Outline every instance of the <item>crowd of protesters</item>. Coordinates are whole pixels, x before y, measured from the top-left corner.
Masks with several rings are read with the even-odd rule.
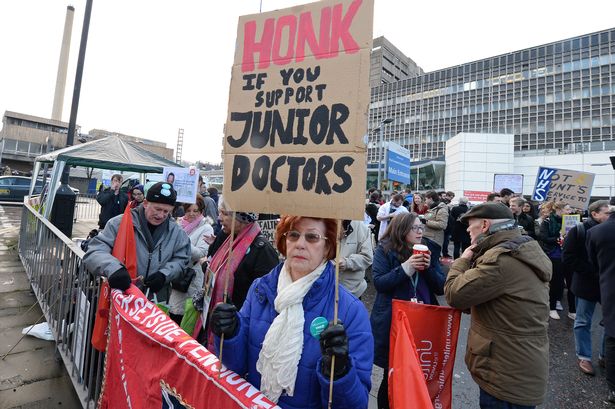
[[[567,232],[562,229],[562,217],[576,211],[564,202],[545,202],[540,207],[507,189],[489,195],[486,202],[472,206],[467,197],[455,198],[454,192],[392,192],[387,199],[375,188],[367,193],[364,220],[343,221],[340,233],[335,220],[285,215],[278,220],[274,244],[262,234],[256,213],[234,212],[214,188],[207,189],[201,178],[196,203],[177,204],[172,182],[161,182],[148,186],[134,185],[127,195],[120,190],[121,175],[113,175],[110,188],[101,191],[100,234],[92,239],[83,261],[90,270],[108,278],[110,286],[124,291],[133,283],[169,306],[169,316],[183,326],[186,305],[202,313],[191,334],[207,348],[217,351],[224,338],[223,364],[246,378],[282,408],[318,408],[327,406],[330,378],[334,383],[333,408],[366,408],[373,364],[385,369],[377,398],[378,408],[388,408],[389,336],[393,299],[438,305],[439,301],[472,314],[465,361],[480,390],[481,408],[531,408],[545,402],[548,373],[549,340],[547,334],[549,319],[558,320],[565,292],[569,318],[574,320],[574,336],[579,370],[593,376],[591,328],[596,304],[602,305],[605,326],[597,363],[606,366],[610,402],[615,402],[615,308],[601,300],[614,299],[615,203],[602,200],[591,203],[582,221]],[[132,212],[138,247],[138,279],[132,281],[125,267],[110,255],[125,206]],[[339,323],[333,324],[336,242],[340,241]],[[371,276],[377,297],[370,316],[361,300]],[[314,323],[322,319],[321,332],[314,336]],[[413,253],[414,246],[426,246],[427,253]],[[179,207],[183,216],[172,219]],[[442,268],[451,265],[447,275]]]

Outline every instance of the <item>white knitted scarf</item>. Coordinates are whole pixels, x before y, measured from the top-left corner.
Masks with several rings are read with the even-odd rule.
[[[273,321],[265,336],[256,366],[256,368],[261,375],[261,391],[276,404],[284,389],[289,396],[293,396],[299,361],[303,350],[304,335],[303,331],[305,320],[302,302],[305,296],[315,282],[323,272],[327,264],[324,262],[312,272],[293,282],[285,263],[280,272],[274,306],[279,315]]]

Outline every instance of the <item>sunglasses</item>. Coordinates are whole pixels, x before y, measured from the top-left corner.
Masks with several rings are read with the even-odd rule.
[[[308,243],[318,243],[322,239],[327,240],[327,238],[318,233],[308,232],[302,234],[302,233],[292,230],[294,231],[289,231],[283,234],[288,241],[294,242],[298,241],[303,235]]]

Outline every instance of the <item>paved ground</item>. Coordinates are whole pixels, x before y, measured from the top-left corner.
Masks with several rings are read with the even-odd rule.
[[[0,360],[0,409],[17,408],[27,409],[44,408],[81,408],[70,379],[62,362],[55,359],[55,343],[26,336],[4,360]],[[22,328],[32,325],[41,317],[42,313],[38,305],[26,312],[37,301],[31,290],[25,273],[16,251],[17,238],[22,208],[18,206],[0,206],[0,358],[5,355],[21,336]]]

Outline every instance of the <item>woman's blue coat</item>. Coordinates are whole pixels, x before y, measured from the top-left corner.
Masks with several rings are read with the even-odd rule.
[[[278,402],[279,407],[291,409],[327,407],[329,388],[329,379],[322,376],[320,369],[321,353],[319,341],[310,334],[310,325],[315,318],[324,317],[329,321],[333,320],[335,275],[333,263],[329,263],[321,275],[315,282],[304,298],[303,305],[305,316],[303,352],[299,364],[293,397],[282,394]],[[281,263],[268,274],[254,281],[248,293],[247,299],[239,313],[240,323],[237,335],[224,341],[223,364],[244,377],[255,387],[260,388],[261,376],[255,368],[266,333],[277,314],[274,308],[278,279],[282,265]],[[367,311],[362,303],[340,285],[339,290],[339,318],[345,327],[348,338],[351,367],[346,375],[333,382],[333,407],[340,409],[359,409],[368,407],[368,396],[371,385],[371,376],[373,361],[373,340]],[[219,348],[219,338],[216,336],[216,347]]]

